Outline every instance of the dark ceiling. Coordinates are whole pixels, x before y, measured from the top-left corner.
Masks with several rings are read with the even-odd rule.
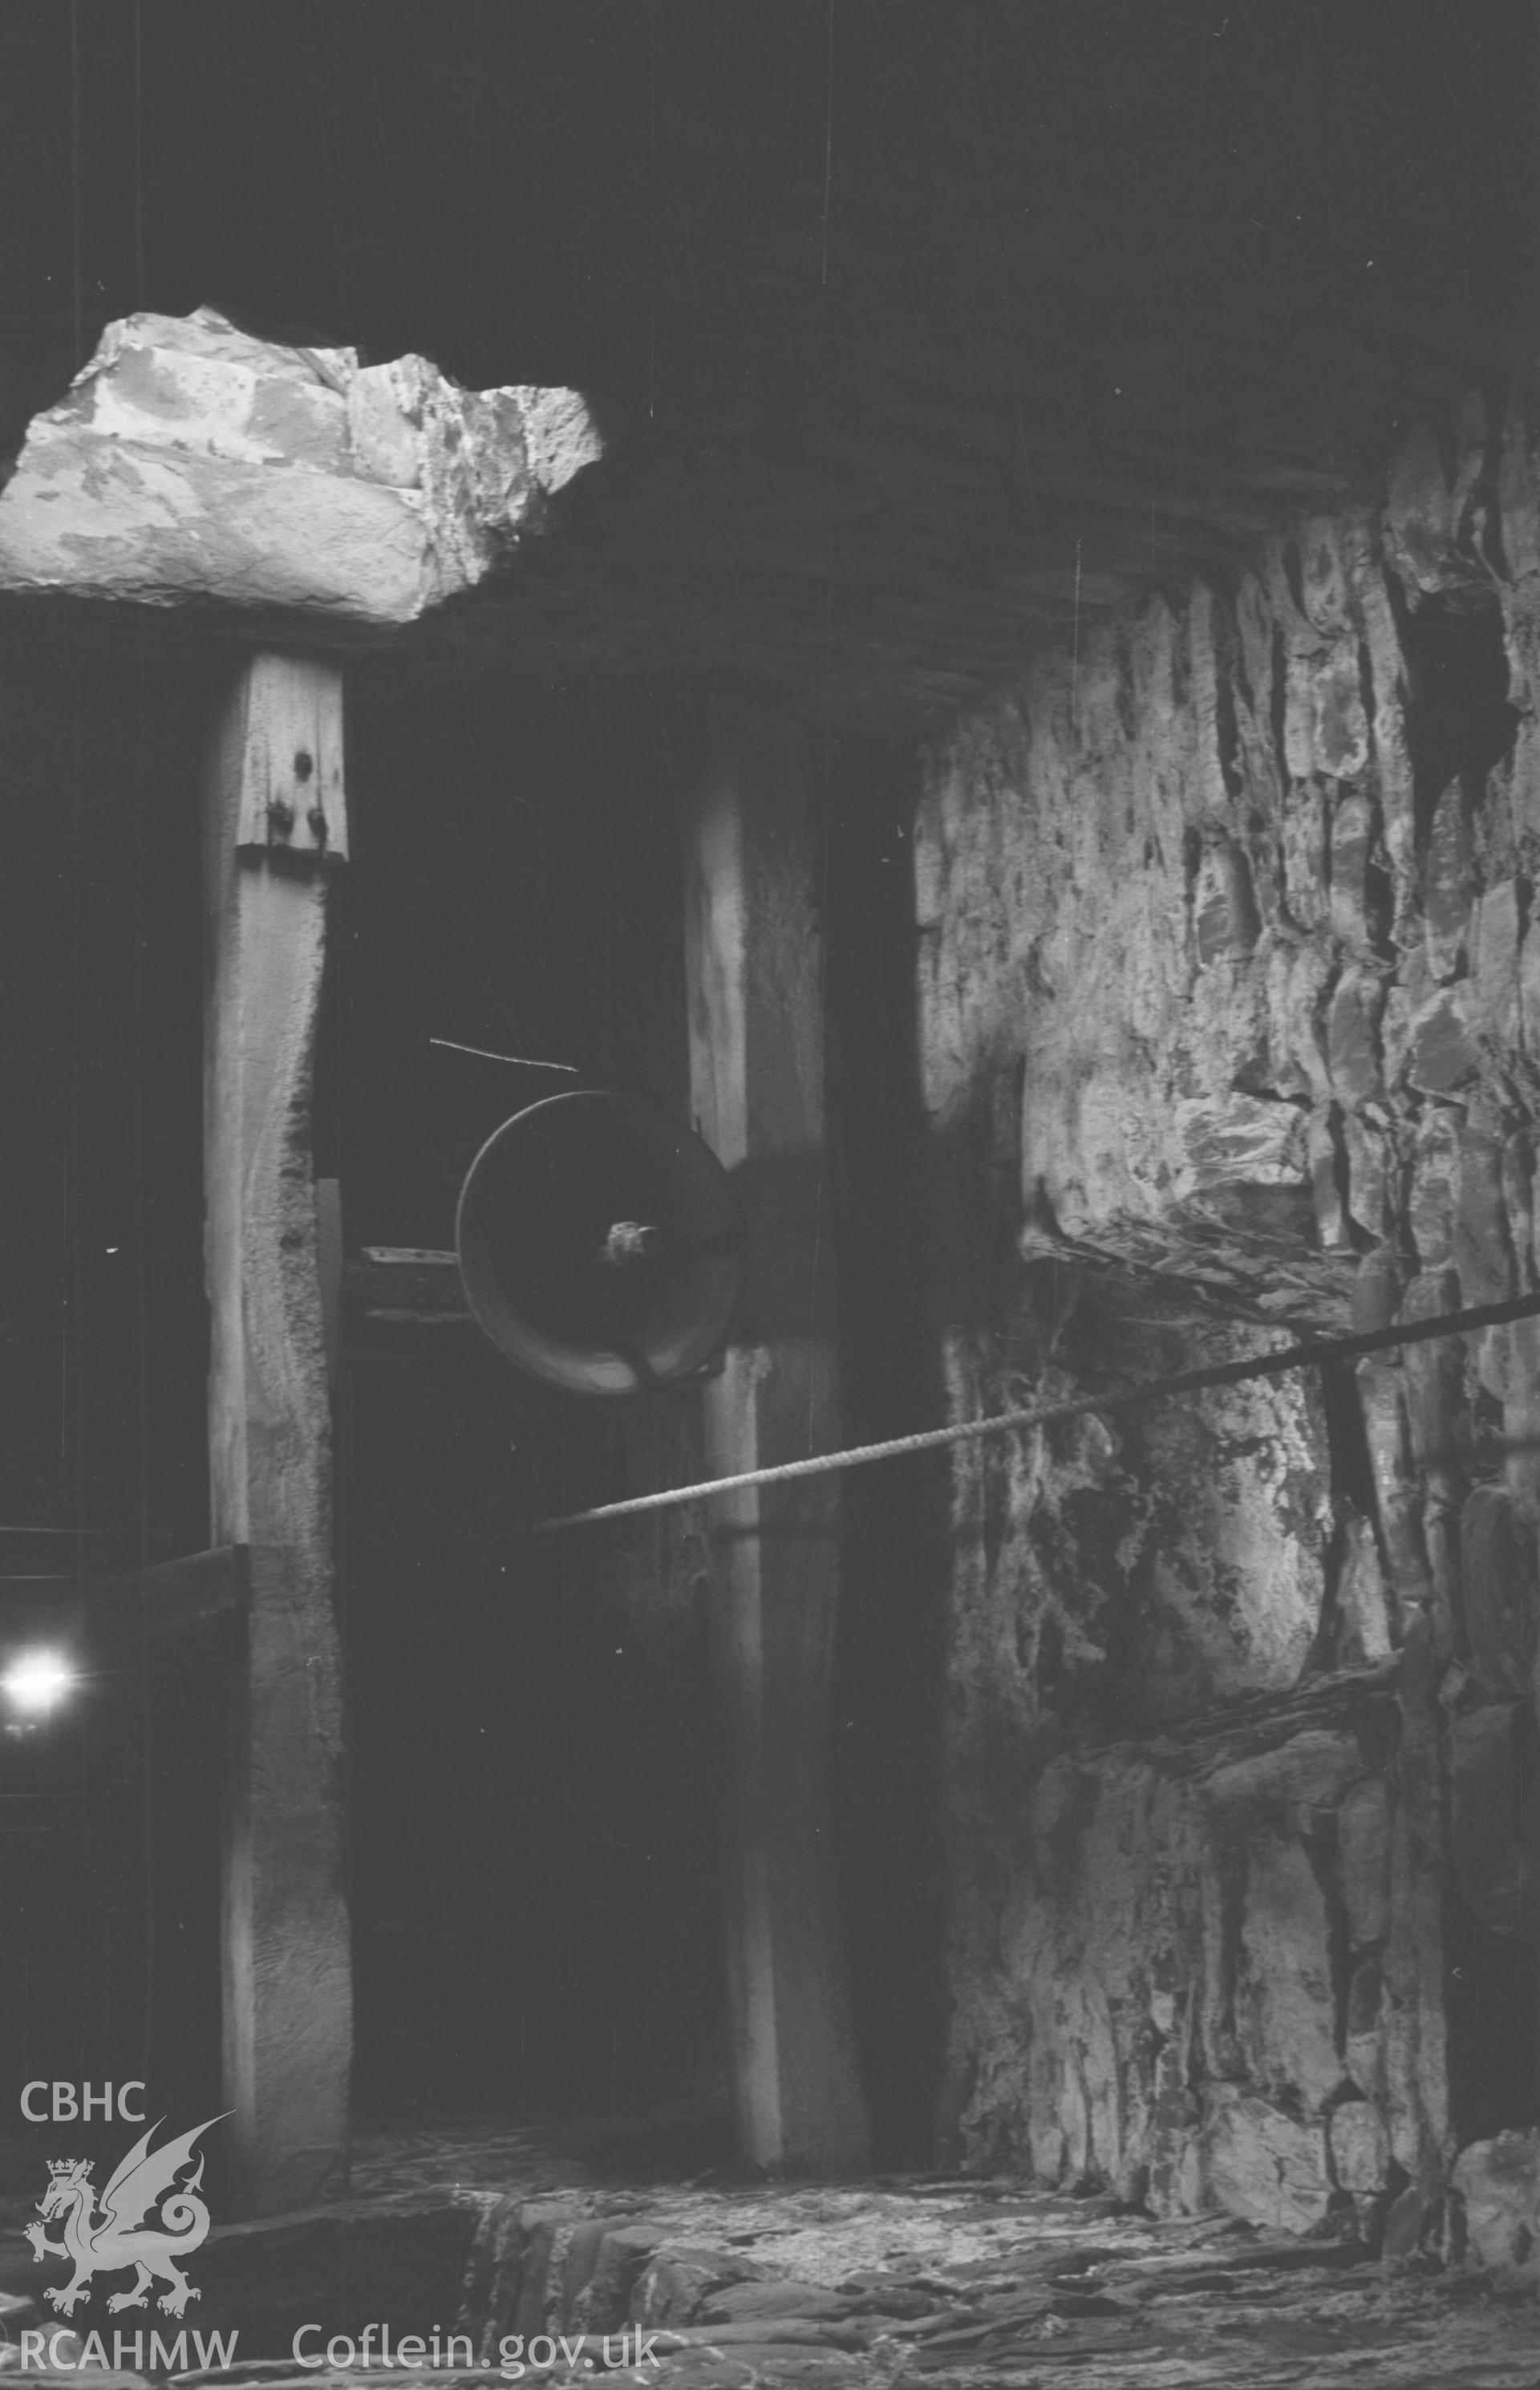
[[[534,671],[702,672],[761,686],[828,718],[905,730],[1148,585],[1226,567],[1280,510],[1330,499],[1375,468],[1409,411],[1501,368],[1534,328],[1540,29],[1524,0],[8,0],[0,21],[0,439],[9,446],[114,315],[216,303],[259,332],[357,344],[374,360],[416,348],[467,383],[571,382],[591,393],[610,453],[564,500],[562,529],[451,626]]]

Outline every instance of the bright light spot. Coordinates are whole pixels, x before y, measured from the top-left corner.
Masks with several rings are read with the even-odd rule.
[[[0,1688],[14,1708],[33,1715],[45,1715],[53,1709],[74,1686],[76,1677],[67,1662],[59,1653],[46,1651],[22,1652],[0,1677]]]

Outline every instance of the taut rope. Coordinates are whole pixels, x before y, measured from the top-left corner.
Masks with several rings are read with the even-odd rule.
[[[1187,1371],[1123,1389],[1009,1411],[960,1424],[861,1446],[598,1506],[540,1523],[533,1532],[544,1533],[674,1508],[698,1500],[762,1485],[781,1484],[923,1452],[936,1450],[1093,1413],[1134,1408],[1173,1395],[1351,1360],[1382,1350],[1461,1334],[1540,1314],[1540,1291],[1503,1302],[1338,1338],[1295,1344],[1272,1354]]]

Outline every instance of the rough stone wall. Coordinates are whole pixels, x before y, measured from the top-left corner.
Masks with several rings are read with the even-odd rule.
[[[1049,658],[962,717],[930,757],[917,831],[924,1097],[935,1142],[948,1396],[955,1416],[1260,1349],[1300,1333],[1495,1301],[1537,1284],[1533,1184],[1540,1109],[1540,924],[1530,918],[1540,839],[1540,405],[1532,375],[1494,419],[1477,400],[1408,441],[1381,500],[1275,537],[1235,588],[1195,587]],[[1479,2046],[1504,2026],[1480,1984],[1522,1985],[1534,1960],[1540,1832],[1532,1784],[1540,1450],[1540,1336],[1533,1321],[1359,1364],[1356,1375],[1255,1384],[960,1452],[954,1479],[947,1789],[955,1891],[948,2129],[973,2159],[1026,2158],[1045,2178],[1142,2188],[1162,2211],[1213,2203],[1296,2227],[1333,2211],[1413,2237],[1459,2140],[1534,2117],[1489,2113],[1501,2066]]]

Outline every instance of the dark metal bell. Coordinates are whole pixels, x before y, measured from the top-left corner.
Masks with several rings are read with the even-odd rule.
[[[723,1342],[738,1292],[743,1266],[731,1182],[719,1162],[695,1135],[635,1099],[601,1092],[572,1092],[542,1100],[503,1124],[477,1155],[462,1189],[456,1228],[460,1271],[472,1314],[494,1343],[520,1367],[549,1383],[588,1394],[625,1394],[670,1382],[701,1367]]]

